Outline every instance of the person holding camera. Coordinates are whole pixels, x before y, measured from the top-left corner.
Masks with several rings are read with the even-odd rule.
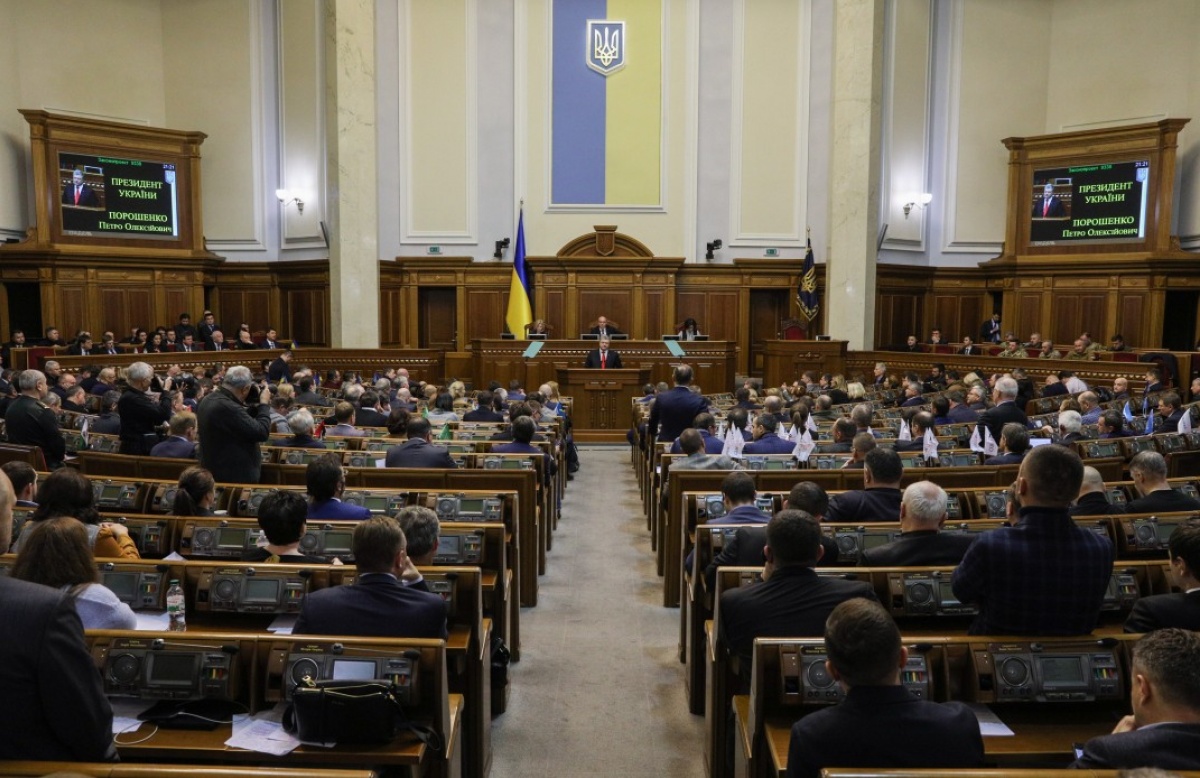
[[[157,398],[153,398],[149,393],[154,376],[153,368],[146,362],[135,362],[126,369],[126,379],[127,387],[118,400],[117,409],[120,419],[120,453],[131,455],[147,455],[158,440],[157,431],[160,425],[168,421],[173,414],[172,397],[173,378],[168,377],[162,382],[163,389]]]
[[[261,473],[261,461],[260,444],[268,440],[271,430],[270,407],[271,394],[269,388],[256,385],[248,367],[238,365],[227,369],[220,387],[201,402],[197,410],[201,464],[212,473],[217,482],[230,483],[258,483]]]

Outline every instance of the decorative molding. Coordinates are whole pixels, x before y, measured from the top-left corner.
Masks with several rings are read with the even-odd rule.
[[[327,191],[325,145],[325,91],[323,87],[325,79],[324,13],[320,2],[310,6],[315,18],[313,48],[316,60],[314,73],[305,82],[313,85],[316,90],[315,113],[312,119],[317,129],[318,148],[314,150],[314,159],[319,159],[315,186],[306,204],[314,215],[319,214],[315,220],[318,224],[324,213],[325,197]],[[283,38],[282,1],[276,0],[276,23],[277,53],[276,61],[277,81],[276,96],[278,123],[277,149],[279,188],[291,188],[287,175],[287,125],[285,121],[285,82],[289,69],[285,58],[286,50]],[[303,234],[294,234],[292,220],[288,218],[286,208],[279,210],[279,243],[281,249],[326,249],[325,243],[319,229]],[[270,191],[266,201],[277,202]]]
[[[441,243],[455,245],[479,245],[478,228],[478,65],[477,59],[478,19],[477,0],[462,0],[465,13],[464,48],[466,77],[464,88],[466,136],[464,143],[466,166],[465,229],[448,231],[413,229],[415,197],[411,172],[417,151],[413,144],[413,122],[414,114],[411,84],[417,70],[412,59],[412,12],[414,0],[404,0],[400,18],[402,22],[399,37],[404,49],[401,58],[404,64],[401,80],[403,112],[400,123],[403,134],[402,143],[404,164],[399,172],[402,214],[400,244]]]
[[[529,156],[527,152],[529,99],[527,86],[528,72],[527,60],[528,32],[528,13],[527,0],[514,0],[513,5],[514,24],[513,66],[514,110],[513,156],[514,164],[513,187],[513,212],[511,222],[514,226],[518,225],[527,191],[527,168]],[[549,27],[543,33],[543,39],[548,41]],[[515,244],[516,235],[514,231],[513,238]]]
[[[745,13],[747,0],[734,0],[733,4],[730,133],[731,158],[730,163],[730,221],[735,236],[725,244],[729,247],[756,247],[805,248],[804,228],[807,211],[807,189],[808,147],[806,135],[809,119],[809,99],[812,22],[811,0],[800,0],[799,28],[796,36],[802,49],[797,59],[797,111],[795,131],[796,160],[793,178],[795,205],[793,216],[795,227],[791,232],[775,233],[751,233],[744,230],[742,224],[742,164],[743,130],[745,119],[744,103],[745,57]]]
[[[700,258],[697,241],[699,196],[698,188],[699,148],[698,129],[700,121],[699,109],[700,21],[700,0],[686,0],[685,28],[684,137],[683,162],[683,225],[685,262],[698,262]]]
[[[554,62],[553,25],[553,8],[555,0],[546,0],[546,40],[547,46],[546,71],[545,137],[549,140],[545,145],[544,183],[546,195],[545,213],[667,213],[667,186],[668,164],[667,148],[669,105],[669,83],[668,72],[670,44],[669,26],[669,0],[659,0],[661,10],[660,33],[660,133],[659,142],[660,174],[659,203],[655,205],[611,204],[557,204],[552,202],[553,192],[553,68]]]

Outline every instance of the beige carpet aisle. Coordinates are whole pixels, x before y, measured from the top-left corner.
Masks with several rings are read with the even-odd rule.
[[[636,483],[626,447],[581,447],[581,470],[570,484],[545,575],[540,578],[538,607],[522,610],[522,662],[513,665],[509,711],[493,722],[494,761],[491,778],[606,775],[702,778],[703,718],[688,714],[683,684],[683,667],[677,660],[679,610],[661,607],[661,580],[656,575]]]

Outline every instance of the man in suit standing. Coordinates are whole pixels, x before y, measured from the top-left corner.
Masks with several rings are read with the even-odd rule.
[[[410,419],[406,427],[407,440],[403,443],[392,447],[387,452],[385,463],[386,467],[409,468],[446,468],[453,469],[457,467],[448,450],[431,443],[432,437],[431,426],[428,420],[418,416]]]
[[[277,384],[283,382],[290,383],[292,378],[290,363],[292,356],[292,351],[286,351],[272,361],[268,368],[268,380],[273,384]]]
[[[823,768],[851,766],[873,768],[972,768],[984,765],[984,747],[976,715],[961,702],[935,703],[917,698],[902,686],[900,675],[909,658],[895,622],[877,602],[854,598],[834,608],[823,630],[828,657],[824,667],[847,693],[840,704],[813,712],[793,725],[788,754],[787,778],[817,778]]]
[[[69,206],[94,208],[100,205],[98,197],[94,189],[84,182],[84,175],[82,169],[75,169],[72,174],[72,182],[63,188],[62,203]]]
[[[826,620],[835,607],[846,600],[858,597],[877,600],[872,587],[868,582],[819,577],[813,569],[824,553],[820,523],[811,515],[801,510],[789,509],[778,512],[768,523],[763,581],[727,591],[720,596],[717,627],[723,643],[740,664],[739,676],[746,678],[750,672],[754,639],[760,637],[816,637],[823,633]]]
[[[158,441],[155,433],[160,425],[170,420],[173,411],[170,390],[173,385],[173,378],[166,378],[157,402],[153,401],[147,393],[154,378],[153,368],[146,362],[134,362],[126,371],[127,387],[118,401],[118,411],[121,421],[120,454],[137,455],[147,455]],[[147,436],[153,436],[153,441],[148,443]]]
[[[197,337],[202,344],[206,347],[213,342],[213,333],[221,330],[221,326],[215,322],[215,317],[211,310],[205,310],[203,313],[202,322],[197,328]]]
[[[995,313],[981,325],[980,332],[981,342],[990,343],[998,343],[1002,341],[1001,326],[1001,318],[999,313]]]
[[[1015,401],[1020,389],[1013,378],[1003,377],[996,381],[992,394],[994,406],[980,414],[978,423],[981,439],[983,434],[982,428],[987,428],[991,435],[993,440],[1000,441],[1003,426],[1008,423],[1018,423],[1028,427],[1028,418],[1022,409],[1018,408]]]
[[[618,353],[609,349],[610,341],[608,337],[601,337],[599,344],[599,348],[591,351],[586,357],[584,367],[592,369],[618,369],[622,367],[620,356]]]
[[[6,628],[0,634],[0,682],[5,690],[6,704],[0,708],[0,726],[6,735],[0,739],[0,760],[115,761],[117,757],[112,741],[112,713],[97,668],[85,643],[83,630],[72,593],[24,581],[0,575],[0,619]],[[0,473],[0,548],[9,549],[12,539],[14,492],[7,475]]]
[[[602,315],[597,318],[597,325],[591,328],[590,334],[599,336],[603,338],[615,335],[619,335],[623,334],[620,330],[610,324],[605,316]]]
[[[881,567],[957,565],[974,540],[974,535],[939,532],[947,517],[947,494],[941,487],[929,481],[921,481],[909,485],[904,491],[900,511],[901,534],[896,540],[878,547],[863,550],[859,557],[859,566]]]
[[[196,328],[191,324],[190,315],[186,312],[180,314],[178,323],[173,329],[175,337],[176,346],[183,343],[185,336],[190,335],[195,338],[197,334]]]
[[[698,414],[708,411],[708,405],[702,396],[691,391],[690,386],[694,375],[691,366],[681,363],[674,370],[674,387],[668,391],[660,392],[651,406],[647,429],[648,437],[660,441],[672,441],[679,436],[682,431],[689,428]]]
[[[1171,569],[1177,584],[1183,591],[1179,593],[1160,594],[1138,599],[1124,626],[1126,632],[1136,633],[1171,627],[1200,631],[1200,520],[1191,519],[1177,527],[1171,534],[1168,546]]]
[[[371,511],[364,506],[344,504],[340,499],[345,489],[345,474],[339,454],[330,453],[322,455],[308,464],[306,468],[306,484],[310,502],[307,513],[308,519],[331,520],[362,520],[371,518]]]
[[[1200,633],[1177,628],[1168,628],[1149,633],[1136,643],[1133,649],[1131,695],[1132,714],[1121,719],[1111,734],[1091,739],[1084,746],[1082,754],[1071,767],[1082,769],[1113,769],[1151,767],[1166,770],[1200,770],[1200,677],[1195,670],[1200,664]]]
[[[1054,194],[1054,183],[1048,183],[1044,186],[1042,196],[1039,201],[1035,201],[1032,215],[1034,219],[1059,218],[1066,216],[1064,202]]]
[[[391,517],[381,516],[364,520],[354,528],[353,549],[358,574],[355,583],[311,592],[305,596],[293,634],[353,635],[444,639],[448,636],[446,604],[440,596],[403,584],[401,579],[408,567],[407,542],[398,522]]]
[[[257,483],[260,477],[262,461],[260,444],[268,439],[271,431],[270,406],[271,392],[255,385],[249,369],[238,364],[226,371],[222,384],[217,390],[205,397],[198,407],[197,414],[201,464],[210,471],[218,482],[233,483]]]

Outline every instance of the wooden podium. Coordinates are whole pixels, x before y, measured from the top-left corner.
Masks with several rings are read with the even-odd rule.
[[[574,397],[572,417],[577,439],[608,440],[624,440],[624,431],[629,428],[629,416],[632,399],[642,396],[642,388],[650,379],[650,368],[596,369],[559,367],[556,374],[560,392]]]

